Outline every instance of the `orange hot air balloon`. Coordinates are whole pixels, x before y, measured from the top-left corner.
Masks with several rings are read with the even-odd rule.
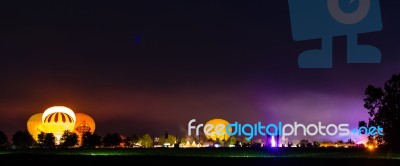
[[[76,133],[81,136],[83,133],[88,132],[94,133],[96,125],[95,126],[95,121],[89,115],[82,113],[76,113],[76,121],[74,129],[75,133]]]
[[[218,141],[216,140],[222,141],[226,141],[229,139],[230,135],[226,133],[226,129],[224,127],[222,130],[222,128],[218,131],[216,130],[218,125],[222,125],[226,127],[227,126],[229,125],[229,122],[223,119],[213,119],[209,121],[203,126],[206,127],[208,123],[209,124],[210,124],[214,127],[209,129],[204,129],[209,131],[210,135],[207,135],[206,133],[206,137],[208,140],[211,139],[214,141]],[[232,132],[232,128],[229,128],[228,131],[231,132]]]

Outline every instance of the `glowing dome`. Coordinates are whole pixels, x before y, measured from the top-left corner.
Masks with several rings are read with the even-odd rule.
[[[66,107],[59,106],[55,106],[48,109],[43,113],[42,119],[42,123],[44,130],[44,132],[49,133],[53,133],[57,140],[56,141],[58,142],[64,132],[64,131],[68,130],[72,132],[74,131],[75,124],[76,118],[74,112],[70,109]]]
[[[74,129],[75,129],[75,133],[79,134],[77,135],[82,135],[84,133],[88,131],[92,133],[94,133],[95,129],[95,121],[89,115],[82,113],[77,113],[76,116],[76,121]]]
[[[229,124],[229,122],[223,119],[213,119],[209,121],[204,125],[210,124],[214,126],[213,127],[210,131],[211,135],[206,135],[206,137],[208,140],[211,139],[214,141],[218,140],[217,139],[221,141],[227,141],[230,136],[231,135],[227,134],[225,129],[224,129],[220,132],[216,132],[216,126],[220,124],[225,125],[223,126],[228,126]],[[229,128],[229,131],[232,132],[232,128]]]
[[[42,121],[42,117],[43,113],[38,113],[29,118],[28,122],[27,123],[27,127],[28,131],[37,142],[38,139],[38,133],[39,135],[42,131],[43,133]]]
[[[76,120],[75,113],[70,109],[66,107],[62,106],[55,106],[48,108],[43,114],[42,118],[42,122],[44,122],[46,117],[47,117],[51,114],[56,113],[64,113],[68,115],[72,118],[73,118],[73,122],[77,121]]]

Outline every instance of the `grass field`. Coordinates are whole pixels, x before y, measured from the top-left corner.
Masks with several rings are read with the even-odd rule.
[[[191,162],[200,163],[207,163],[211,161],[214,163],[240,163],[253,164],[269,162],[270,163],[301,164],[308,163],[321,164],[321,162],[328,164],[347,164],[352,163],[368,165],[377,164],[387,164],[391,165],[400,163],[400,152],[396,152],[389,150],[350,149],[330,148],[295,148],[273,149],[250,149],[244,148],[242,149],[228,148],[172,149],[158,148],[156,149],[37,149],[15,150],[0,150],[0,162],[11,163],[15,164],[21,162],[41,162],[45,164],[54,162],[67,163],[70,161],[85,163],[104,163],[108,162],[119,163],[144,161],[148,163]]]
[[[376,149],[372,150],[357,148],[352,149],[336,148],[278,148],[264,149],[242,148],[183,148],[179,149],[165,148],[151,148],[147,149],[135,148],[128,148],[124,149],[118,148],[104,148],[100,149],[28,149],[6,150],[0,150],[0,155],[14,155],[21,154],[44,155],[71,155],[94,156],[155,156],[178,157],[182,156],[199,157],[245,157],[268,158],[274,158],[278,157],[285,158],[364,158],[387,159],[391,159],[400,160],[400,152],[396,152],[389,150],[382,150]]]

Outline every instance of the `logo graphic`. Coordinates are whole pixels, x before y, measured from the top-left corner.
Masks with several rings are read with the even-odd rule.
[[[306,125],[301,123],[295,122],[292,124],[283,124],[281,121],[276,124],[271,123],[264,125],[261,121],[254,124],[250,124],[248,123],[242,124],[238,122],[230,123],[228,121],[221,119],[213,119],[207,122],[205,125],[203,124],[194,125],[197,119],[191,119],[188,123],[188,135],[191,136],[194,129],[195,133],[192,135],[199,136],[201,130],[203,131],[205,136],[206,136],[207,140],[222,141],[226,141],[231,136],[245,136],[247,140],[249,140],[258,135],[261,136],[273,136],[282,137],[282,139],[286,139],[284,137],[301,135],[306,136],[313,136],[317,135],[326,136],[349,136],[351,132],[358,135],[365,135],[369,136],[384,135],[383,129],[379,126],[374,126],[353,128],[351,131],[349,128],[349,124],[338,124],[340,125],[332,124],[324,125],[321,121],[316,124],[310,124]]]
[[[229,125],[229,122],[223,119],[213,119],[208,121],[205,125],[201,124],[197,125],[196,127],[192,126],[191,127],[191,123],[197,122],[195,121],[197,120],[193,119],[189,122],[188,129],[188,135],[191,135],[191,129],[195,129],[195,135],[198,136],[199,134],[199,129],[200,131],[203,126],[203,132],[204,132],[207,139],[207,140],[211,140],[210,139],[215,141],[219,140],[220,141],[226,141],[231,136],[226,132],[232,132],[232,128],[227,128],[225,127]]]
[[[381,13],[379,0],[289,0],[289,5],[290,15],[292,30],[292,36],[295,41],[301,41],[321,38],[322,42],[321,49],[304,51],[298,56],[298,64],[300,68],[332,68],[332,43],[333,37],[347,35],[347,63],[381,63],[381,53],[379,49],[370,45],[359,45],[357,36],[361,33],[376,32],[382,29]]]

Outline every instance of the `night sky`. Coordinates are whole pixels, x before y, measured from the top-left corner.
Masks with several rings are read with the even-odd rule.
[[[26,122],[31,115],[42,112],[48,107],[56,105],[64,105],[76,111],[91,115],[97,123],[97,133],[103,135],[108,132],[116,132],[127,135],[148,133],[161,136],[166,128],[171,134],[181,135],[186,134],[188,120],[197,119],[200,124],[212,118],[222,118],[232,122],[250,123],[259,121],[276,123],[278,121],[292,123],[296,121],[304,123],[349,123],[355,127],[360,120],[367,120],[368,115],[363,106],[364,89],[370,84],[380,86],[394,74],[400,73],[400,31],[399,15],[400,1],[381,0],[383,31],[360,35],[360,42],[379,47],[383,55],[381,64],[346,64],[346,37],[334,37],[333,69],[299,69],[297,62],[298,54],[306,49],[320,48],[320,40],[294,42],[292,38],[288,5],[287,0],[271,1],[266,0],[204,1],[193,1],[137,0],[128,2],[96,1],[76,3],[66,2],[41,3],[37,1],[21,2],[0,2],[0,129],[10,135],[16,131],[26,129]]]

